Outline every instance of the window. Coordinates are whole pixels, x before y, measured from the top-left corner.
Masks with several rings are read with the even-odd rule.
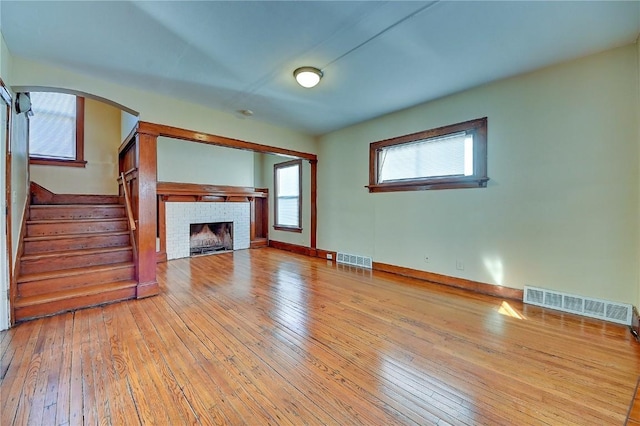
[[[301,190],[302,164],[301,159],[273,165],[274,166],[275,208],[274,223],[274,228],[278,230],[284,230],[298,232],[302,232],[301,207],[302,194]]]
[[[83,145],[84,133],[84,98],[62,93],[44,92],[30,92],[33,115],[29,117],[29,155],[31,164],[57,165],[83,167],[85,166]]]
[[[368,188],[370,192],[382,192],[461,188],[486,187],[487,178],[487,117],[372,143],[370,145],[370,176]]]

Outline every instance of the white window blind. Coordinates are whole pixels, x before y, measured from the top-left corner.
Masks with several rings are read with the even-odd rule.
[[[29,120],[29,154],[33,157],[72,160],[76,160],[76,96],[58,93],[38,92],[31,92],[32,110],[34,114]]]
[[[295,164],[287,167],[280,167],[276,169],[276,191],[277,201],[276,224],[281,226],[300,227],[299,219],[300,215],[299,209],[300,185],[299,177],[300,175],[299,164]]]
[[[419,140],[413,142],[385,147],[378,152],[378,183],[401,180],[453,176],[468,176],[473,174],[473,137],[465,132],[461,132],[432,138]]]

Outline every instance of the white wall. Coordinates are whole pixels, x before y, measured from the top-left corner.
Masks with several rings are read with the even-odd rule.
[[[118,195],[118,189],[117,179],[118,173],[118,148],[121,142],[121,110],[103,102],[85,98],[85,120],[84,155],[87,162],[85,168],[41,165],[30,165],[31,180],[58,194],[95,194]]]
[[[639,259],[638,215],[639,211],[638,60],[636,46],[628,46],[464,92],[326,135],[319,141],[318,226],[318,247],[372,256],[375,261],[517,288],[531,285],[623,302],[638,303]],[[369,194],[364,186],[368,183],[368,149],[371,142],[484,116],[488,116],[488,167],[490,180],[487,188]],[[456,270],[456,260],[464,262],[464,270]]]
[[[157,171],[158,181],[206,184],[254,187],[254,152],[229,148],[167,138],[159,136],[157,151]]]

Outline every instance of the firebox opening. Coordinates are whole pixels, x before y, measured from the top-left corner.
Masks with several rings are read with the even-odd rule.
[[[218,222],[214,223],[190,224],[190,256],[206,254],[217,253],[233,250],[233,222]]]

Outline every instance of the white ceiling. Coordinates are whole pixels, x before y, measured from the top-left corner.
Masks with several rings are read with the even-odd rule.
[[[254,118],[314,134],[321,134],[475,86],[633,42],[640,32],[640,1],[568,2],[512,1],[508,2],[336,1],[119,1],[115,2],[79,1],[0,1],[0,27],[11,54],[50,63],[93,76],[186,99],[235,114],[240,109],[254,110]],[[315,89],[303,89],[296,84],[291,73],[299,66],[317,66],[326,75]]]

